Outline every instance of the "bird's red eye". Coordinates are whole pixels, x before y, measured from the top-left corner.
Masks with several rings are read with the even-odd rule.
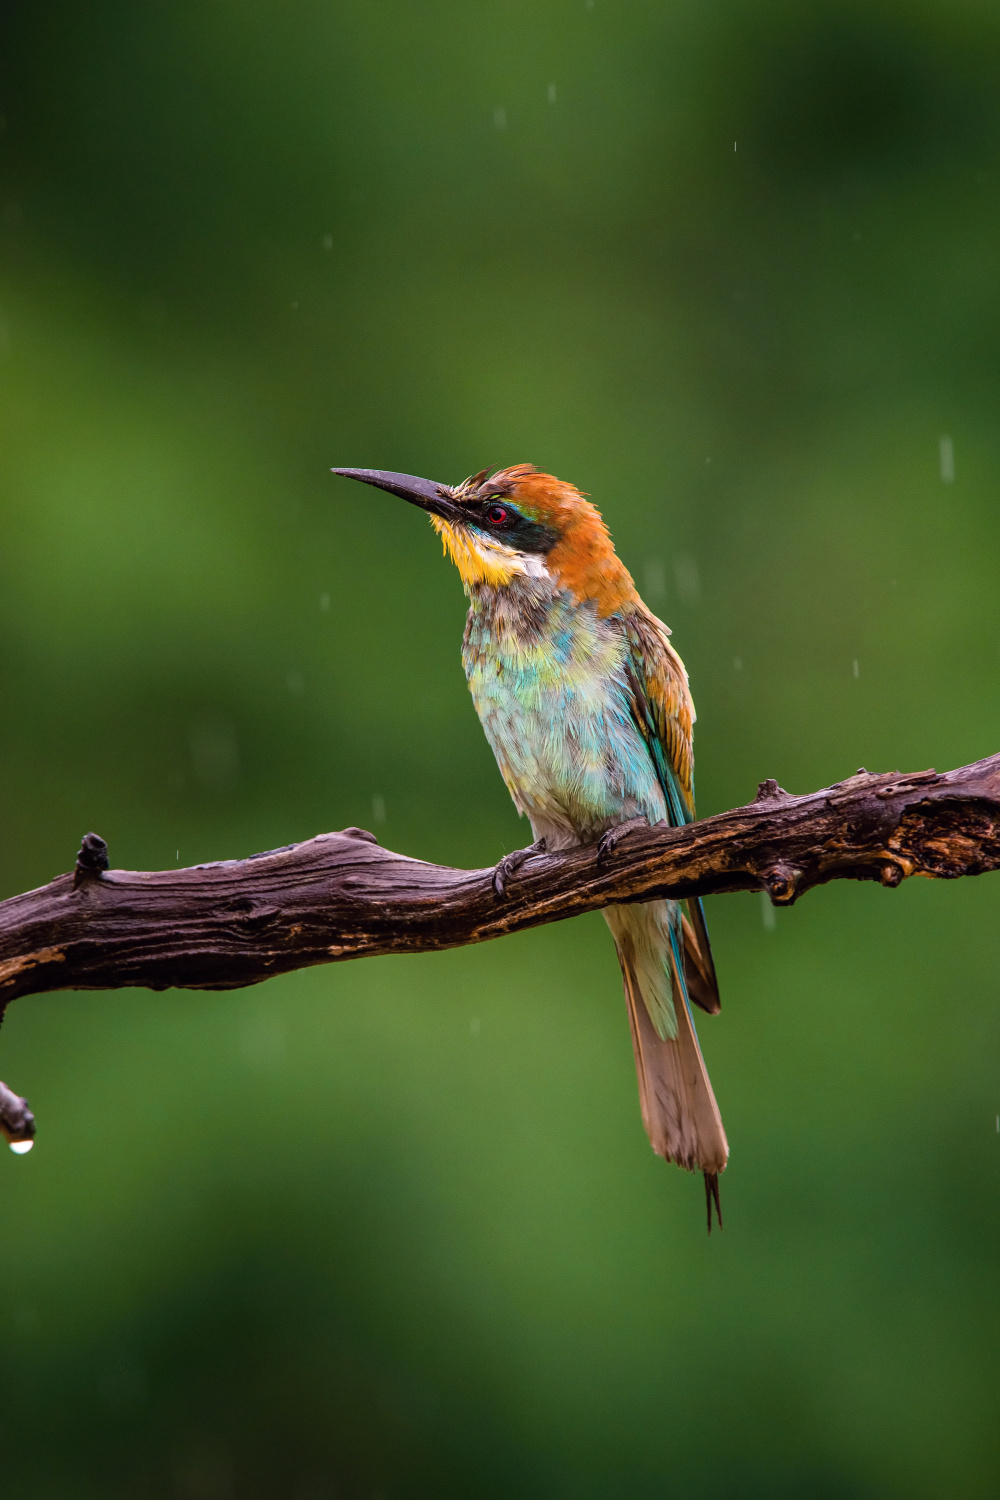
[[[491,524],[499,526],[507,520],[508,514],[507,508],[499,504],[495,504],[490,506],[487,512],[487,517]]]

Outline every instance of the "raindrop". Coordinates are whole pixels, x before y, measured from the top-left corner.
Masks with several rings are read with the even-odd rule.
[[[386,806],[384,798],[381,794],[374,794],[372,798],[372,814],[373,820],[377,823],[384,823],[386,819]]]
[[[766,931],[773,931],[776,927],[776,914],[767,891],[760,892],[763,926]]]
[[[499,106],[494,109],[493,114],[494,125],[497,130],[504,130],[507,126],[507,114],[504,107]]]
[[[327,233],[322,238],[322,247],[325,252],[329,252],[333,250],[334,238],[331,233]]]
[[[284,1025],[280,1018],[266,1014],[259,1014],[245,1019],[240,1029],[238,1039],[238,1050],[243,1061],[253,1068],[264,1069],[280,1065],[284,1058],[286,1049],[286,1037]]]
[[[739,656],[735,656],[733,659],[734,670],[738,672],[743,671],[743,659]]]
[[[853,676],[855,679],[859,679],[860,674],[859,667],[859,663],[858,659],[854,659],[852,664]]]
[[[330,607],[330,594],[325,592],[320,596],[319,603],[319,609],[322,611],[328,611]]]
[[[549,83],[547,87],[547,99],[549,104],[555,104],[557,97],[557,89],[555,83]]]
[[[234,791],[240,776],[240,754],[234,726],[227,716],[217,711],[211,711],[191,723],[187,731],[193,769],[197,780],[207,791],[221,794]]]
[[[943,482],[949,484],[954,483],[955,475],[954,446],[951,436],[942,435],[939,440],[939,451],[940,475]]]
[[[701,597],[701,588],[699,570],[695,560],[690,554],[681,554],[676,558],[674,567],[678,593],[684,603],[697,603]]]
[[[31,1139],[27,1140],[13,1141],[9,1143],[10,1150],[17,1155],[24,1155],[31,1151],[35,1142]]]
[[[480,1018],[476,1017],[470,1018],[470,1035],[475,1036],[479,1035],[481,1028],[481,1023]]]
[[[666,598],[666,578],[664,566],[659,559],[651,558],[645,563],[643,577],[645,597],[658,601]]]

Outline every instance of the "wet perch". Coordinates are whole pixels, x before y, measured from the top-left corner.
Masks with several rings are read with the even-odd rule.
[[[874,880],[892,888],[911,875],[950,879],[1000,869],[1000,754],[950,772],[858,774],[807,796],[794,796],[765,780],[752,803],[681,828],[633,827],[603,860],[596,845],[529,857],[496,895],[492,869],[463,870],[437,866],[383,849],[371,834],[356,827],[244,859],[160,872],[110,870],[103,840],[88,834],[74,869],[45,886],[0,903],[0,1008],[22,995],[67,989],[163,988],[233,989],[302,967],[377,954],[430,951],[479,942],[619,902],[765,889],[774,905],[790,905],[810,888],[834,879]],[[13,1143],[32,1139],[35,1124],[25,1101],[0,1084],[0,1131]]]

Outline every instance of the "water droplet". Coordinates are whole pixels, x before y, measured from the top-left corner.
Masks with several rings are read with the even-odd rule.
[[[857,680],[860,676],[859,665],[859,661],[855,658],[852,663],[853,677]]]
[[[942,435],[939,440],[939,451],[940,475],[943,482],[949,484],[954,483],[955,475],[954,446],[951,436]]]
[[[480,1018],[476,1017],[470,1018],[470,1035],[475,1036],[479,1035],[481,1027],[481,1023]]]
[[[33,1147],[34,1141],[30,1139],[29,1140],[13,1141],[9,1143],[10,1150],[14,1153],[20,1155],[28,1154]]]
[[[256,1069],[265,1069],[280,1066],[284,1058],[286,1049],[286,1036],[284,1022],[278,1017],[263,1013],[246,1018],[241,1026],[238,1038],[238,1050],[243,1061]]]
[[[765,931],[773,931],[776,927],[776,916],[775,909],[771,902],[769,895],[766,891],[761,891],[761,897],[762,919]]]
[[[320,596],[319,607],[321,611],[328,611],[330,607],[330,594],[325,592]]]
[[[231,793],[238,784],[240,777],[240,756],[235,727],[231,720],[222,711],[210,711],[191,723],[188,734],[192,763],[196,779],[207,791],[219,794]]]
[[[649,558],[644,567],[644,592],[647,598],[657,602],[664,600],[666,596],[666,578],[664,566],[660,560],[655,558]]]
[[[493,114],[494,125],[497,130],[504,130],[507,126],[507,114],[505,108],[499,106],[494,109]]]
[[[381,794],[374,794],[372,798],[372,814],[373,820],[377,823],[384,823],[386,819],[386,806],[384,798]]]
[[[682,601],[686,603],[697,603],[701,597],[701,587],[699,570],[696,560],[688,554],[681,554],[676,558],[674,567],[677,590]]]
[[[557,89],[555,83],[549,83],[547,87],[547,98],[549,104],[555,104],[557,97]]]
[[[328,233],[322,237],[322,247],[324,251],[329,252],[333,250],[334,238],[332,234]]]
[[[743,671],[743,658],[737,655],[733,660],[734,670],[738,672]]]

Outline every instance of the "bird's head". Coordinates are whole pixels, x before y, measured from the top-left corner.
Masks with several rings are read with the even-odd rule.
[[[491,473],[485,470],[453,487],[398,473],[363,469],[336,468],[332,472],[379,487],[426,510],[458,569],[467,593],[477,586],[506,587],[523,578],[551,581],[553,588],[569,590],[578,601],[593,600],[602,616],[609,615],[636,596],[632,579],[616,555],[608,530],[597,508],[574,487],[525,463]]]

